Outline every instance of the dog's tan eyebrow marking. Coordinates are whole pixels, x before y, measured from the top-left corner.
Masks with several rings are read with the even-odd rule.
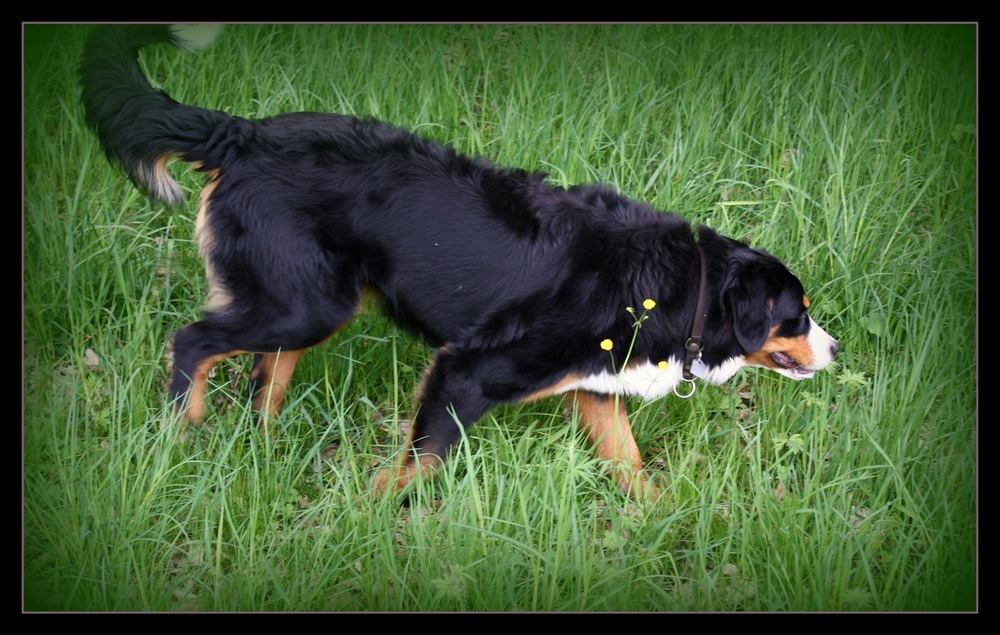
[[[808,297],[809,296],[803,295],[803,302],[804,306],[808,309],[810,306],[810,301]]]

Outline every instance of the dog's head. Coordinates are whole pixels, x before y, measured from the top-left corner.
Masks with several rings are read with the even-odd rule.
[[[814,372],[829,365],[840,349],[839,343],[822,329],[808,314],[809,301],[798,278],[780,261],[764,251],[743,247],[731,253],[726,276],[722,285],[720,298],[724,314],[731,323],[734,335],[747,365],[765,367],[796,380],[811,378]]]

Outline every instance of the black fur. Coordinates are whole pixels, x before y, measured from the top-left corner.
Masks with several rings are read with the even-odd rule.
[[[452,415],[467,427],[492,406],[540,395],[567,378],[618,372],[600,341],[611,339],[620,358],[633,339],[635,317],[624,310],[652,297],[659,305],[640,328],[630,360],[635,363],[683,358],[698,293],[701,248],[707,257],[709,294],[703,361],[710,367],[761,348],[776,324],[782,336],[803,336],[808,330],[801,284],[778,259],[672,215],[627,198],[603,184],[560,189],[545,182],[543,174],[503,168],[474,159],[381,122],[332,114],[294,113],[254,121],[181,104],[149,86],[135,59],[141,45],[175,40],[166,26],[101,27],[87,44],[81,74],[87,118],[112,162],[120,163],[139,187],[173,205],[180,201],[180,190],[161,166],[173,155],[211,176],[199,241],[222,303],[205,311],[203,320],[182,328],[175,338],[171,396],[182,402],[205,361],[240,352],[271,354],[308,348],[324,340],[353,317],[363,288],[375,289],[388,315],[439,349],[420,393],[411,449],[441,457],[460,436]],[[257,387],[270,378],[259,354],[254,373]]]

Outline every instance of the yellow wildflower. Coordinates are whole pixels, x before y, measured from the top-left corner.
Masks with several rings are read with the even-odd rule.
[[[606,351],[610,351],[613,347],[613,343],[611,339],[604,339],[600,344],[601,348]]]
[[[647,298],[643,301],[643,305],[644,309],[648,310],[652,310],[656,305],[655,301]]]
[[[659,361],[657,365],[661,370],[665,370],[667,369],[669,365],[667,361]]]

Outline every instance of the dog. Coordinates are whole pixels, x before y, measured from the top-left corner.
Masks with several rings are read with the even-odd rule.
[[[210,285],[202,320],[182,327],[173,339],[174,363],[169,390],[183,423],[203,421],[207,373],[216,362],[245,352],[255,355],[251,376],[252,403],[264,423],[278,414],[297,363],[308,348],[318,345],[349,323],[359,309],[363,292],[372,293],[393,321],[437,349],[420,385],[409,438],[395,465],[379,471],[373,486],[393,492],[441,464],[462,433],[493,406],[563,395],[619,486],[634,498],[654,493],[629,426],[623,396],[660,397],[672,391],[688,397],[698,380],[723,383],[744,366],[761,366],[798,381],[831,364],[841,345],[811,319],[802,283],[775,256],[624,196],[602,183],[564,189],[545,182],[545,174],[495,166],[376,120],[321,113],[291,113],[254,121],[180,103],[150,85],[137,62],[139,48],[164,41],[186,50],[202,47],[211,39],[186,26],[117,25],[100,27],[87,42],[79,73],[87,124],[96,132],[106,155],[149,195],[175,207],[183,195],[165,167],[173,157],[191,163],[208,177],[197,212],[196,235]]]

